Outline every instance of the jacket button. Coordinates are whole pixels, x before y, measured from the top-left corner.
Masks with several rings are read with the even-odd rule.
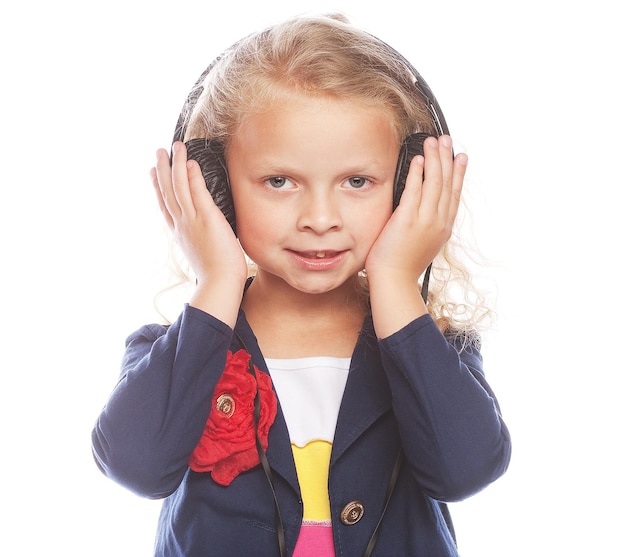
[[[363,504],[359,501],[352,501],[345,506],[341,512],[340,518],[343,524],[348,525],[353,525],[357,523],[362,517],[364,513],[364,508]]]
[[[228,394],[222,394],[217,398],[216,403],[216,410],[224,414],[229,418],[234,414],[235,408],[235,402],[232,396]]]

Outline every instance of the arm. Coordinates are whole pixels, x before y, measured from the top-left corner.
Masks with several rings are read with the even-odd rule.
[[[476,345],[456,346],[445,338],[429,315],[418,286],[419,277],[449,239],[458,210],[468,158],[463,153],[453,157],[451,138],[443,136],[437,140],[430,138],[424,142],[424,157],[414,157],[400,203],[369,253],[366,264],[374,326],[380,341],[383,362],[392,391],[394,412],[399,426],[404,451],[417,481],[432,498],[448,501],[462,499],[490,483],[506,470],[510,457],[510,439],[495,398],[483,377],[481,356]]]
[[[232,334],[231,329],[211,316],[188,305],[177,321],[167,328],[155,325],[144,327],[128,338],[120,380],[106,405],[98,418],[92,433],[92,447],[97,464],[106,475],[138,494],[153,498],[165,497],[176,489],[187,470],[188,459],[199,440],[211,408],[211,400],[215,385],[222,374]]]
[[[483,377],[482,358],[475,342],[462,348],[444,337],[430,316],[424,315],[390,337],[380,341],[383,362],[392,392],[394,412],[398,423],[404,452],[418,482],[432,498],[443,501],[460,500],[483,488],[504,473],[510,460],[511,446],[509,433],[502,419],[496,398]]]
[[[151,171],[152,182],[161,211],[176,241],[196,274],[197,284],[189,304],[177,321],[168,328],[156,326],[146,327],[129,337],[120,381],[99,418],[93,432],[93,451],[98,464],[106,474],[135,492],[150,497],[165,497],[175,490],[187,469],[187,461],[200,437],[209,414],[214,387],[222,373],[229,344],[235,324],[247,275],[247,267],[243,253],[227,220],[212,200],[197,162],[188,160],[184,144],[178,142],[173,145],[172,165],[165,150],[158,150],[156,166]]]

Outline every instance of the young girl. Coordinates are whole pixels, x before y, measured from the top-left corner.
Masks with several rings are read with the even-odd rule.
[[[97,464],[109,477],[144,497],[163,498],[155,555],[188,557],[212,555],[324,557],[370,555],[440,557],[458,555],[447,503],[468,497],[501,476],[509,463],[510,441],[496,401],[483,376],[475,314],[459,313],[448,293],[456,283],[468,289],[467,274],[453,259],[449,247],[468,157],[454,154],[442,114],[423,80],[400,55],[379,40],[334,17],[300,17],[246,38],[227,50],[202,76],[181,114],[171,157],[160,149],[152,178],[163,214],[197,279],[193,294],[178,319],[169,326],[148,325],[128,337],[121,378],[93,431],[93,448]],[[434,261],[430,294],[426,295],[430,264]],[[254,263],[253,277],[248,274],[248,259]]]

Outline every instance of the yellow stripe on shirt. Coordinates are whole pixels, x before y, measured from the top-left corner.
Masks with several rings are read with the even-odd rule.
[[[304,505],[304,520],[311,520],[318,521],[331,520],[328,487],[328,475],[332,444],[326,441],[316,440],[310,442],[303,447],[292,445],[293,452]]]

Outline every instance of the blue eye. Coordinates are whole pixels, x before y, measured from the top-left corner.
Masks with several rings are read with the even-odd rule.
[[[347,182],[349,184],[350,188],[357,189],[361,189],[368,185],[369,181],[369,180],[363,177],[359,176],[355,176],[348,179]]]
[[[287,189],[291,184],[290,180],[282,176],[277,176],[266,179],[266,183],[267,185],[274,189]]]

